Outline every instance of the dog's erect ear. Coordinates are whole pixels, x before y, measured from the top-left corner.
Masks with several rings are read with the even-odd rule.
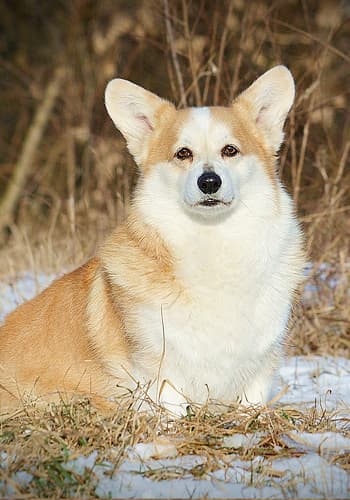
[[[129,81],[121,79],[114,79],[108,83],[105,93],[105,102],[107,110],[114,123],[126,139],[130,151],[137,163],[141,163],[147,151],[148,140],[155,128],[162,112],[169,108],[175,109],[171,103],[160,98],[154,94]]]
[[[283,126],[287,115],[293,103],[295,94],[295,87],[292,75],[288,69],[284,66],[280,65],[271,69],[258,78],[255,82],[238,96],[236,102],[248,101],[257,125],[263,132],[269,145],[277,152],[283,140]]]

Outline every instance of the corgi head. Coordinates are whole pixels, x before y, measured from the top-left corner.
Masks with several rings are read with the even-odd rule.
[[[277,184],[275,164],[275,157],[283,139],[283,125],[294,98],[294,81],[288,69],[283,66],[276,66],[261,76],[247,89],[239,95],[229,107],[202,107],[177,110],[171,103],[128,81],[120,79],[111,80],[106,89],[105,100],[108,113],[127,141],[128,147],[142,171],[141,188],[150,199],[162,199],[181,207],[190,216],[210,218],[232,213],[239,202],[243,203],[248,191],[259,190],[259,186],[270,191],[272,196]]]

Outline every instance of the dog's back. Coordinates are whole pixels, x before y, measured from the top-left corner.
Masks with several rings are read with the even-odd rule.
[[[0,329],[0,379],[1,383],[0,400],[0,408],[18,405],[18,401],[27,401],[29,397],[44,395],[54,400],[77,393],[86,394],[102,391],[99,382],[101,369],[86,332],[88,295],[96,268],[98,264],[97,259],[93,259],[83,266],[58,280],[32,300],[22,305],[7,317],[5,323]]]

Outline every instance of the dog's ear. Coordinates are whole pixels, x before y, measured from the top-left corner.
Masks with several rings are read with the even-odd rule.
[[[295,94],[295,87],[292,75],[288,69],[284,66],[280,65],[271,69],[258,78],[255,82],[238,96],[235,102],[246,102],[253,113],[253,117],[257,125],[263,132],[269,145],[277,152],[283,140],[283,126],[287,115],[293,103]]]
[[[171,103],[160,98],[154,94],[129,81],[121,79],[114,79],[108,83],[105,93],[105,102],[107,110],[114,123],[126,139],[128,147],[136,162],[141,163],[147,153],[147,147],[149,138],[155,128],[163,113],[168,108],[176,109]]]

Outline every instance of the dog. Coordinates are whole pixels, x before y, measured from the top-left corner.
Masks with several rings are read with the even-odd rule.
[[[196,107],[177,110],[173,104],[129,81],[114,78],[106,87],[105,102],[109,115],[126,140],[128,148],[141,171],[128,219],[115,230],[92,259],[78,269],[60,278],[35,298],[11,313],[0,330],[0,402],[2,411],[34,398],[53,401],[63,396],[87,395],[93,399],[117,402],[123,391],[143,387],[148,398],[177,415],[183,414],[189,401],[201,404],[211,401],[224,403],[263,404],[268,400],[274,373],[279,364],[294,295],[302,279],[304,260],[302,232],[297,222],[292,201],[277,176],[276,155],[283,140],[283,125],[294,100],[295,88],[291,72],[285,66],[276,66],[259,77],[227,107]]]

